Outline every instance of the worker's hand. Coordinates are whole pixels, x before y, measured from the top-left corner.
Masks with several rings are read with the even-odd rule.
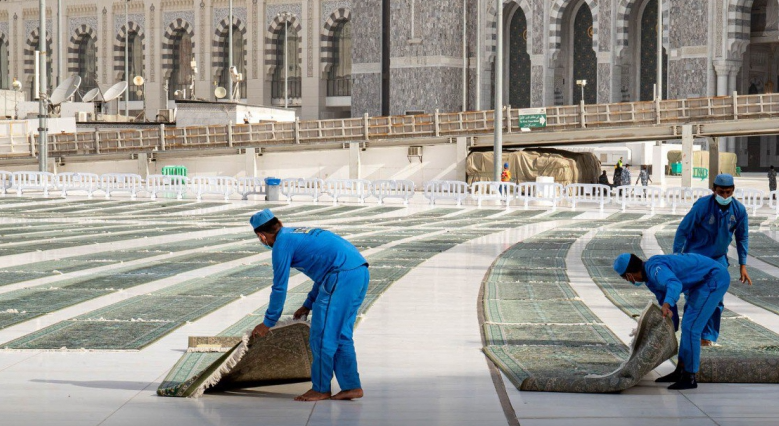
[[[747,282],[750,286],[752,285],[752,281],[747,271],[746,265],[740,265],[740,281],[743,283]]]
[[[673,313],[669,304],[667,303],[663,303],[662,308],[662,313],[664,318],[671,318],[673,317]]]
[[[264,337],[270,332],[270,328],[263,323],[260,323],[260,324],[256,326],[252,332],[252,336],[255,337]]]
[[[311,310],[302,305],[293,315],[293,319],[298,320],[302,318],[307,316]]]

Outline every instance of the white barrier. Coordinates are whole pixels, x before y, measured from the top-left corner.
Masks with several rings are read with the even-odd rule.
[[[564,198],[565,193],[565,189],[560,183],[546,182],[523,182],[517,185],[517,200],[524,200],[524,207],[527,208],[530,201],[547,202],[551,203],[554,211],[556,208],[558,203]]]
[[[12,182],[12,173],[10,172],[4,171],[0,171],[0,191],[2,195],[6,195],[7,191],[11,186]]]
[[[468,197],[468,190],[469,188],[466,182],[458,181],[429,181],[424,183],[424,196],[429,200],[431,205],[435,204],[437,200],[455,200],[458,206],[462,205],[463,201]]]
[[[591,203],[598,204],[601,211],[603,211],[605,204],[611,202],[611,190],[609,186],[600,184],[585,184],[573,183],[566,186],[564,190],[565,197],[571,204],[571,208],[575,210],[576,208],[576,204]]]
[[[237,180],[237,192],[242,196],[242,200],[248,200],[249,195],[266,195],[266,190],[264,178],[254,177],[244,177]]]
[[[770,191],[768,195],[769,201],[769,205],[775,212],[776,218],[779,218],[779,200],[776,199],[779,198],[779,191],[775,190],[774,191]]]
[[[172,175],[148,175],[146,181],[146,190],[152,200],[156,199],[159,194],[174,194],[177,200],[182,200],[187,189],[188,178],[184,176]]]
[[[325,186],[325,192],[333,198],[333,203],[337,204],[339,199],[344,198],[356,198],[360,204],[364,203],[366,198],[371,197],[371,182],[363,179],[349,179],[347,180],[328,180],[324,182]]]
[[[654,214],[655,208],[660,206],[662,198],[662,189],[657,187],[629,186],[618,186],[612,191],[615,195],[615,201],[621,205],[621,211],[626,211],[627,206],[636,206],[649,207],[652,214]]]
[[[712,194],[711,190],[707,188],[674,187],[673,187],[665,189],[665,197],[666,205],[670,205],[672,208],[672,213],[676,213],[677,206],[692,206],[698,199]]]
[[[496,201],[505,202],[507,208],[509,207],[511,200],[515,198],[517,194],[517,185],[510,182],[503,182],[483,181],[481,182],[475,182],[471,184],[471,190],[472,198],[476,199],[478,207],[481,207],[483,201]]]
[[[97,174],[91,173],[62,172],[64,173],[58,173],[55,177],[56,186],[61,193],[61,197],[67,197],[68,192],[79,191],[83,191],[87,193],[89,199],[91,199],[95,191],[99,190],[100,177]]]
[[[281,193],[287,197],[287,201],[290,202],[294,196],[305,196],[312,197],[314,202],[318,202],[319,197],[324,193],[324,182],[322,179],[314,178],[307,179],[289,178],[281,180]]]
[[[734,192],[734,197],[740,201],[747,209],[752,209],[752,215],[756,214],[757,209],[761,208],[764,204],[763,196],[764,198],[765,193],[761,190],[742,188],[737,188]]]
[[[11,188],[16,190],[17,196],[21,196],[24,190],[42,191],[44,196],[48,196],[49,190],[52,189],[56,189],[54,184],[55,178],[54,174],[47,172],[13,172],[11,179]]]
[[[105,198],[109,199],[112,193],[117,192],[122,192],[129,193],[132,199],[136,199],[137,193],[143,189],[141,176],[136,174],[114,173],[108,173],[100,176],[100,189],[105,192]]]
[[[231,195],[236,192],[237,185],[237,181],[234,177],[218,176],[204,176],[202,177],[193,177],[189,182],[193,192],[195,192],[197,197],[197,201],[201,201],[204,194],[211,194],[224,196],[224,200],[228,201]]]
[[[413,181],[407,180],[378,180],[373,182],[371,190],[373,196],[378,199],[378,204],[383,204],[385,198],[392,198],[401,199],[404,201],[404,205],[408,205],[409,200],[413,197],[416,189]]]

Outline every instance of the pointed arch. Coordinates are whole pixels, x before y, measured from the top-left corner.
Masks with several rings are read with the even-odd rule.
[[[140,39],[143,53],[142,56],[142,63],[145,64],[146,62],[145,52],[146,48],[145,41],[145,34],[142,26],[136,23],[131,21],[128,26],[122,25],[119,30],[116,36],[113,47],[114,57],[114,71],[117,75],[117,79],[122,79],[124,72],[124,49],[128,38],[128,34],[133,34]]]
[[[563,27],[565,14],[566,10],[571,6],[576,4],[578,0],[553,0],[549,17],[549,31],[548,38],[549,42],[548,49],[550,53],[550,61],[555,62],[562,46]],[[589,8],[592,15],[592,38],[593,50],[597,52],[598,48],[598,0],[584,0]]]
[[[277,16],[272,21],[268,28],[265,40],[265,58],[266,78],[271,79],[275,72],[277,59],[277,51],[283,43],[283,39],[285,24],[282,18]],[[302,31],[302,27],[301,23],[297,17],[293,16],[289,21],[288,25],[290,33],[294,33],[299,37]],[[298,61],[298,66],[302,67],[302,44],[299,44],[297,55]]]
[[[351,21],[351,10],[348,8],[340,8],[332,12],[324,24],[320,36],[320,57],[322,78],[327,78],[329,72],[336,60],[336,52],[335,39],[336,31],[340,25]]]
[[[177,18],[166,27],[163,38],[161,62],[163,77],[163,81],[169,80],[174,67],[174,50],[176,43],[181,37],[182,33],[190,36],[192,52],[195,48],[195,35],[193,26],[187,21],[181,18]]]

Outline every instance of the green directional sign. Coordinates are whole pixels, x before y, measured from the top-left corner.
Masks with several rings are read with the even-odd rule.
[[[544,108],[530,108],[519,110],[519,128],[537,128],[546,127],[547,120],[546,109]]]

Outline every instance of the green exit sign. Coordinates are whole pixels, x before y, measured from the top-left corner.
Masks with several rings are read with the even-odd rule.
[[[535,128],[546,127],[547,120],[546,109],[544,108],[530,108],[526,109],[519,109],[519,128]]]

